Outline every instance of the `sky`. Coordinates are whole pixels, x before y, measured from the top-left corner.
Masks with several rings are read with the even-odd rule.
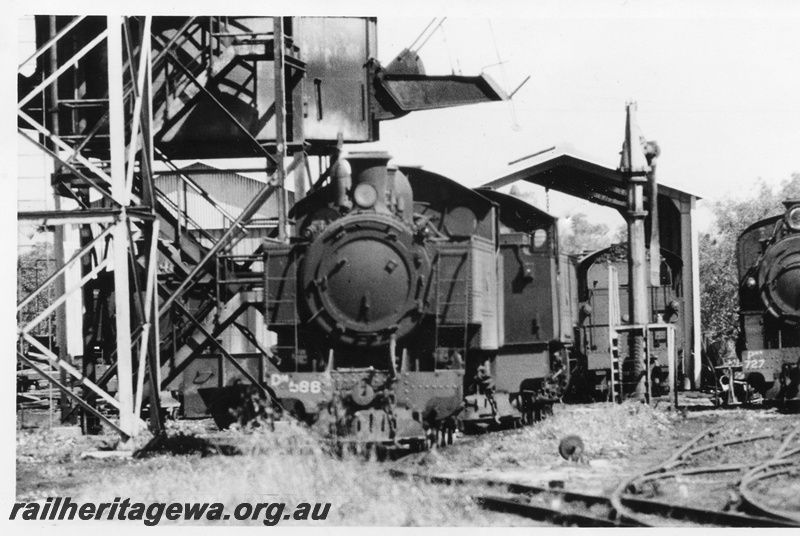
[[[419,53],[429,74],[486,72],[510,92],[528,76],[532,78],[507,102],[412,114],[382,126],[382,142],[402,163],[417,163],[474,186],[500,174],[511,160],[563,142],[615,168],[618,164],[625,119],[625,102],[636,101],[640,128],[648,139],[657,141],[661,149],[658,176],[662,182],[712,201],[723,196],[744,196],[759,178],[774,186],[800,170],[800,15],[790,2],[766,3],[761,9],[721,10],[712,14],[685,7],[660,16],[653,10],[632,8],[621,1],[611,9],[595,14],[549,11],[540,16],[535,7],[516,17],[449,17]],[[387,59],[410,43],[428,23],[430,19],[404,19],[379,26],[379,56]],[[595,212],[584,204],[564,200],[550,210],[563,217],[575,211],[591,212],[611,225],[622,220],[613,211]],[[710,224],[707,203],[700,203],[699,225],[705,230]]]
[[[469,19],[450,17],[443,24],[444,31],[430,39],[420,53],[430,74],[451,72],[448,45],[464,74],[474,74],[499,59],[505,63],[484,70],[511,90],[527,76],[532,76],[511,101],[418,114],[385,124],[382,133],[383,143],[398,146],[397,157],[422,159],[429,166],[471,182],[499,170],[511,160],[562,141],[571,143],[575,148],[616,165],[622,140],[626,100],[637,101],[639,123],[644,135],[660,144],[659,177],[672,185],[709,197],[738,192],[760,177],[773,184],[800,170],[800,18],[780,16],[777,8],[754,17],[707,18],[695,17],[537,17],[534,9],[523,18]],[[428,22],[424,19],[380,25],[380,57],[398,50]],[[470,158],[453,158],[453,154],[481,155]]]
[[[379,148],[389,151],[399,164],[420,165],[475,187],[503,173],[509,162],[559,143],[569,143],[579,151],[615,168],[622,142],[626,101],[636,101],[641,131],[660,145],[659,181],[712,201],[726,195],[743,196],[759,178],[774,186],[800,170],[800,3],[787,0],[760,1],[674,0],[669,2],[625,0],[501,2],[491,5],[474,1],[425,2],[410,0],[402,2],[275,2],[291,13],[338,15],[378,15],[378,58],[384,65],[417,37],[434,17],[448,17],[419,52],[428,74],[488,74],[509,92],[530,76],[511,101],[421,112],[382,124]],[[108,12],[107,4],[96,2],[16,2],[17,13],[40,12]],[[216,13],[219,3],[196,1],[161,4],[144,2],[145,10],[156,14]],[[550,210],[559,217],[579,211],[588,212],[611,223],[623,221],[612,211],[596,211],[586,203],[553,195]],[[242,14],[261,14],[265,4],[244,2],[235,8]],[[700,211],[701,226],[708,227],[708,216]]]

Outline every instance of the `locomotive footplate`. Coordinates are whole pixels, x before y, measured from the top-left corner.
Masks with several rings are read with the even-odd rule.
[[[800,399],[799,389],[800,377],[800,371],[798,365],[800,361],[800,348],[785,348],[781,349],[770,349],[743,351],[741,361],[742,371],[745,381],[757,392],[766,398],[780,400]]]
[[[454,422],[462,407],[462,371],[405,372],[395,375],[391,372],[368,368],[340,369],[331,372],[297,373],[276,373],[270,375],[270,385],[284,408],[310,423],[322,434],[344,444],[377,445],[413,448],[428,441],[432,432],[447,431],[449,422]]]

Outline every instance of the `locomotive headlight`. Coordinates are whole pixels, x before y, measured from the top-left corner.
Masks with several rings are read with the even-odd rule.
[[[378,193],[373,185],[366,183],[360,183],[355,189],[353,194],[355,202],[359,207],[364,209],[373,207],[377,201],[378,197]]]
[[[800,206],[796,206],[789,211],[786,217],[786,223],[792,230],[796,231],[800,231]]]
[[[748,277],[745,281],[745,286],[749,289],[753,290],[752,289],[756,288],[757,283],[754,277]]]

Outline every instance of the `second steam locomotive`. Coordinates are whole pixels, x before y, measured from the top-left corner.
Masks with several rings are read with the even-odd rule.
[[[737,344],[737,352],[741,358],[741,377],[722,377],[728,387],[737,379],[750,390],[762,397],[784,403],[800,401],[800,200],[785,201],[785,213],[758,221],[746,229],[738,238],[736,256],[739,274],[740,335]]]

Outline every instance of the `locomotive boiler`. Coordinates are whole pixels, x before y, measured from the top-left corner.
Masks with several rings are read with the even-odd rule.
[[[333,164],[327,183],[296,204],[290,214],[297,223],[297,236],[289,243],[265,242],[265,319],[277,342],[272,348],[277,365],[269,384],[284,407],[345,441],[417,446],[436,434],[446,442],[456,428],[534,419],[544,406],[560,398],[569,379],[563,347],[571,341],[571,326],[561,335],[555,219],[513,198],[494,192],[477,192],[444,177],[421,169],[391,167],[386,153],[352,153]]]
[[[742,378],[750,389],[765,399],[781,402],[798,401],[800,353],[800,200],[785,201],[785,213],[753,223],[738,237],[736,254],[739,276],[740,335],[737,344],[737,352],[741,358]]]

